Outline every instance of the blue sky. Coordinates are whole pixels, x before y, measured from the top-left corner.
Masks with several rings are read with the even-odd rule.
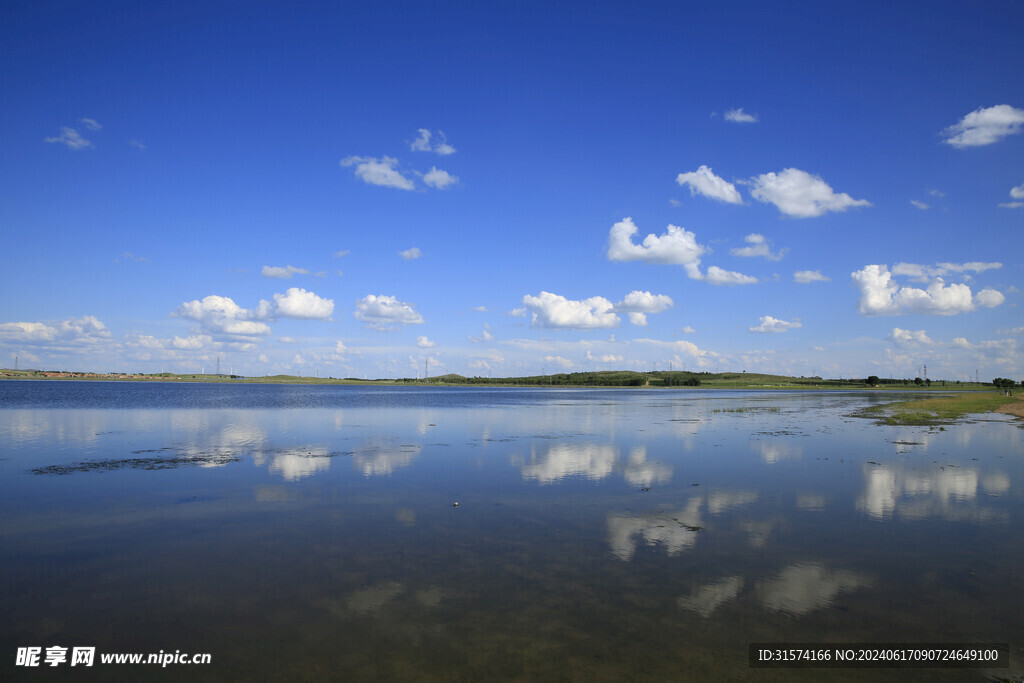
[[[0,274],[0,366],[141,372],[229,369],[236,373],[392,377],[449,372],[495,376],[600,369],[755,371],[801,375],[914,377],[925,363],[930,378],[1024,377],[1021,236],[1024,208],[1023,6],[1020,2],[924,3],[820,3],[414,3],[39,2],[5,6],[0,17],[1,225],[7,258]]]

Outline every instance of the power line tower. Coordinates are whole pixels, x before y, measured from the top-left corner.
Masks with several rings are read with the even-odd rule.
[[[425,358],[424,360],[425,368],[425,380],[430,378],[429,377],[429,358]]]
[[[219,377],[220,375],[220,357],[218,354],[217,361],[217,369],[216,373]]]

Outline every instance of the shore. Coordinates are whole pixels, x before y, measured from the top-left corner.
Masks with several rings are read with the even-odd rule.
[[[1013,415],[1019,418],[1024,418],[1024,399],[1015,396],[1016,400],[1015,402],[1005,404],[995,409],[995,412]]]

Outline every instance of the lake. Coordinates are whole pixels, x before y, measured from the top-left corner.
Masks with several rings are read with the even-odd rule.
[[[18,647],[96,647],[96,665],[62,672],[77,681],[128,678],[227,680],[821,680],[989,680],[990,675],[1020,677],[1024,668],[1024,471],[1021,421],[989,413],[946,427],[890,427],[850,415],[859,408],[896,398],[892,393],[610,389],[526,389],[0,381],[0,587],[2,678],[39,680],[71,665],[14,666]],[[747,665],[750,642],[1010,642],[1010,669],[754,670]],[[102,665],[98,653],[177,653],[211,653],[210,665]]]

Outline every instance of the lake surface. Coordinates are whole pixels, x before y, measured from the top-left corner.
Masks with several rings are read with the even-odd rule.
[[[850,413],[893,394],[687,390],[429,388],[0,381],[0,648],[5,658],[0,678],[41,679],[57,669],[13,667],[18,647],[95,646],[97,652],[211,653],[210,666],[101,666],[60,672],[75,680],[132,679],[395,680],[988,680],[991,675],[1020,677],[1024,668],[1024,433],[1018,420],[992,413],[941,429],[880,426]],[[1010,642],[1011,669],[769,670],[748,668],[749,642]]]

